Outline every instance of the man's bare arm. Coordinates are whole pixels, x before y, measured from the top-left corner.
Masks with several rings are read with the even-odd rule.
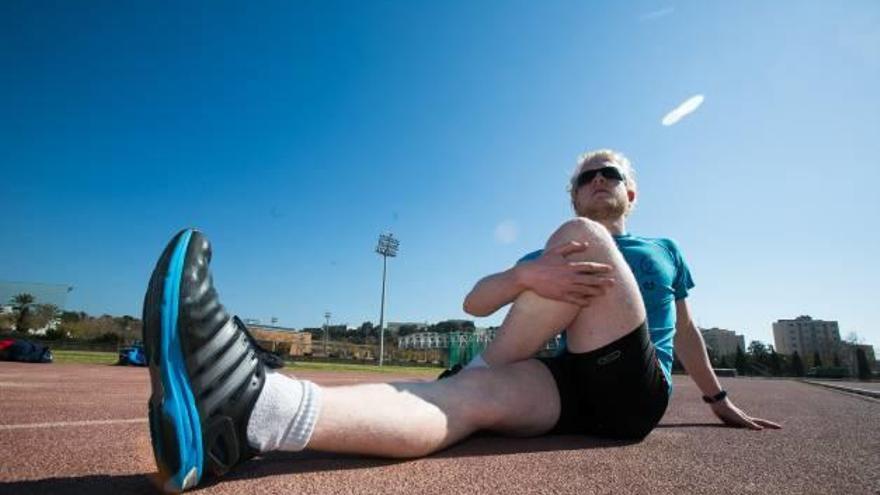
[[[463,304],[464,311],[472,316],[482,317],[490,315],[502,307],[510,303],[522,292],[527,289],[521,278],[521,270],[517,272],[517,266],[502,272],[485,277],[478,282],[466,297]]]
[[[722,388],[712,368],[704,342],[700,333],[692,319],[686,299],[676,300],[676,307],[677,319],[674,346],[676,355],[700,390],[706,396],[713,396],[719,393]]]
[[[676,300],[676,309],[677,319],[675,340],[674,344],[677,356],[686,370],[703,394],[710,397],[719,393],[722,388],[712,368],[703,339],[692,319],[686,299]],[[759,430],[765,428],[782,428],[776,423],[758,418],[751,417],[735,406],[729,398],[724,399],[711,404],[713,412],[718,418],[729,425]]]
[[[474,316],[487,316],[513,301],[525,290],[532,290],[542,297],[587,306],[592,298],[602,294],[615,282],[610,276],[611,266],[599,263],[567,261],[566,256],[586,249],[586,244],[578,242],[570,242],[557,246],[550,247],[536,260],[518,264],[510,269],[481,279],[466,297],[463,306],[464,311]]]

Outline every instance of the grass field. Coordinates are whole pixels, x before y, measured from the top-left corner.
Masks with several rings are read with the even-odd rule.
[[[350,363],[297,362],[295,363],[287,363],[286,368],[293,370],[322,371],[343,371],[364,372],[387,373],[414,373],[423,374],[427,376],[434,376],[439,374],[443,368],[387,365],[381,368],[377,365],[370,365]]]
[[[110,352],[83,351],[65,350],[52,350],[55,363],[71,363],[94,364],[115,364],[118,358],[116,353]]]
[[[291,370],[320,371],[341,371],[387,373],[410,373],[423,374],[427,376],[439,375],[441,368],[436,368],[398,366],[385,366],[380,368],[376,365],[370,365],[351,363],[297,362],[286,364],[286,368]],[[112,352],[81,351],[67,350],[52,350],[55,363],[63,364],[68,363],[93,364],[102,364],[111,365],[117,362],[117,354]]]

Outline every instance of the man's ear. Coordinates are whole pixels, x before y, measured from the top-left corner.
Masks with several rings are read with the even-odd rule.
[[[637,194],[635,190],[631,190],[627,189],[627,195],[630,203],[634,203],[636,198]]]

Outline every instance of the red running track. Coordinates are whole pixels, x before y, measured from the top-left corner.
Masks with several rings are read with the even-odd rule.
[[[267,493],[398,493],[415,494],[550,493],[741,494],[880,494],[880,401],[851,395],[790,380],[721,379],[736,403],[751,414],[784,423],[784,430],[755,432],[722,427],[699,398],[699,393],[688,377],[676,377],[672,404],[658,428],[643,443],[623,444],[584,437],[564,436],[521,439],[480,436],[424,459],[400,461],[310,453],[276,453],[245,463],[221,481],[192,492],[210,494]],[[146,369],[93,365],[0,363],[0,494],[89,494],[158,493],[151,480],[155,470],[145,415],[149,386]],[[327,385],[391,379],[388,374],[309,372],[300,375]],[[413,375],[394,375],[402,379],[424,379]]]

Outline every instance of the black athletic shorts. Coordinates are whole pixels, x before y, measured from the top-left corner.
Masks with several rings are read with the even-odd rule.
[[[668,404],[669,388],[658,360],[646,325],[642,324],[631,333],[599,349],[585,353],[565,353],[555,357],[538,359],[549,368],[556,382],[561,400],[561,412],[559,420],[550,433],[559,434],[585,434],[609,438],[639,440],[645,437],[656,425],[662,417]]]

